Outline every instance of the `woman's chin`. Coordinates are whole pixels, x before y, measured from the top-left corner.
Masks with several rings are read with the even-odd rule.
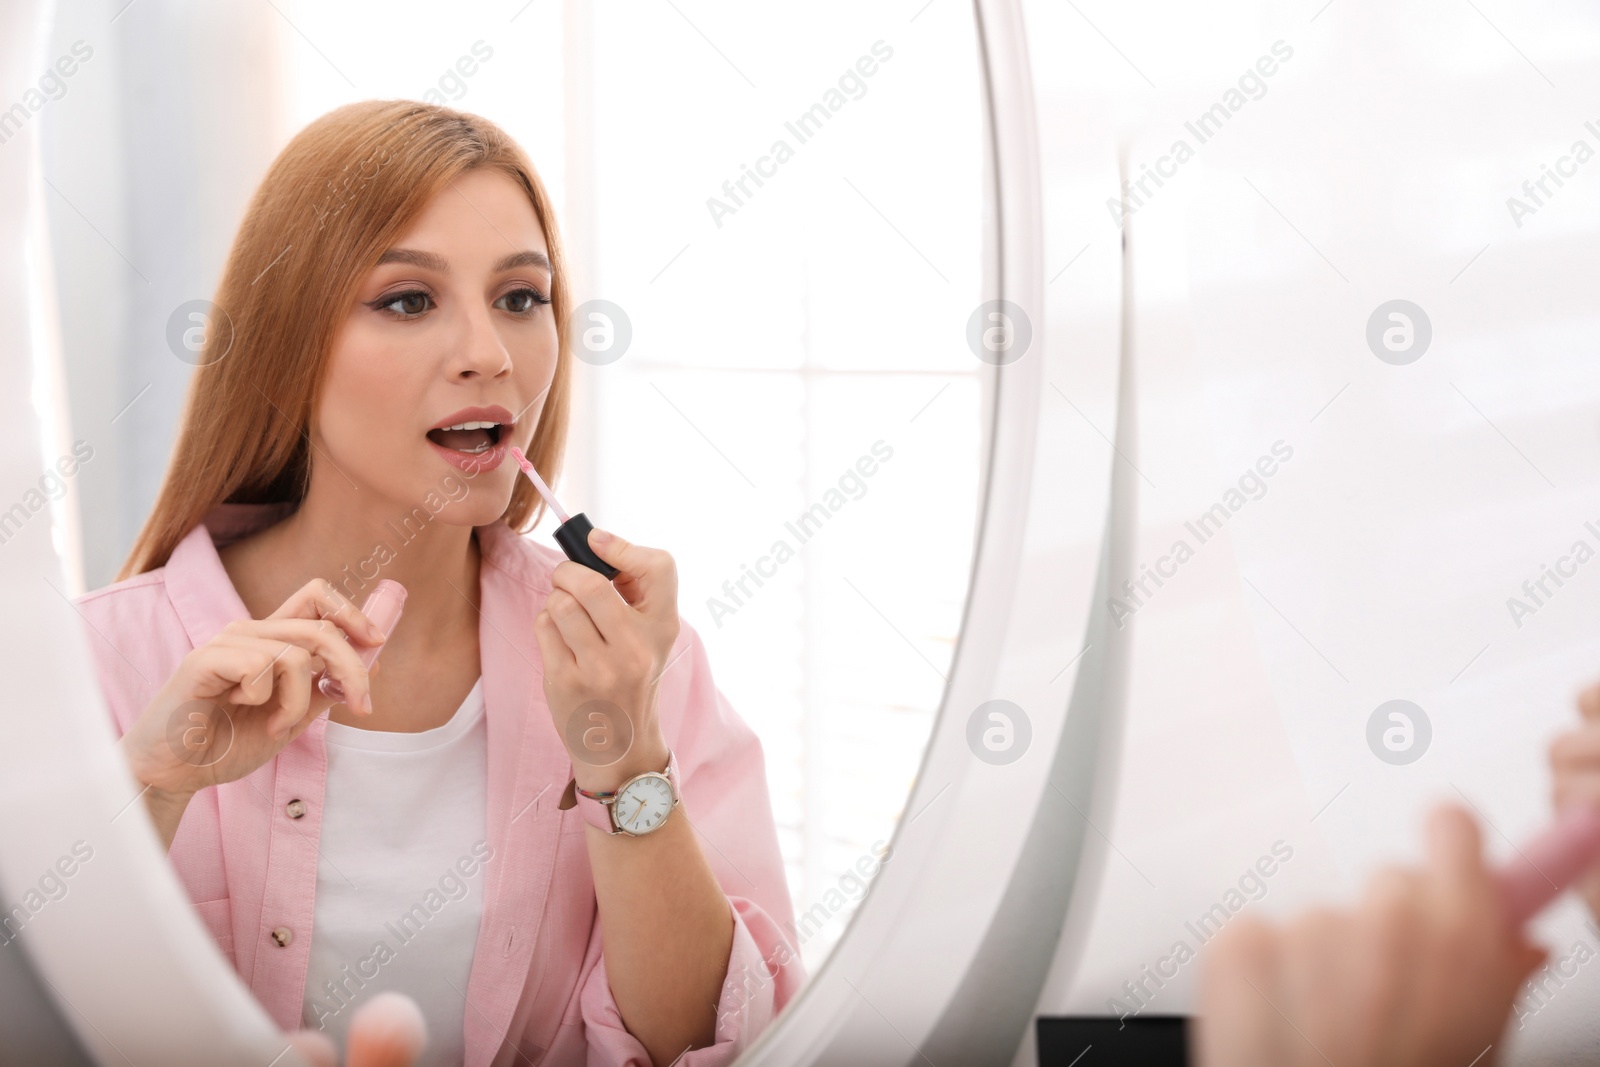
[[[502,516],[510,502],[509,492],[491,499],[490,495],[475,486],[474,491],[462,499],[448,501],[434,516],[436,521],[452,526],[471,527],[490,525]]]

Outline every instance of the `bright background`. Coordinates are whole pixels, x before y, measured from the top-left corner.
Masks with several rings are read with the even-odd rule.
[[[1583,140],[1597,153],[1600,22],[1592,6],[1569,3],[1149,2],[1026,2],[1045,181],[1045,268],[1058,314],[1082,301],[1083,267],[1121,239],[1100,174],[1121,145],[1134,179],[1184,140],[1198,150],[1131,215],[1138,406],[1136,563],[1154,567],[1194,521],[1280,440],[1294,455],[1132,616],[1129,687],[1120,754],[1105,763],[1086,865],[1040,1012],[1189,1011],[1199,964],[1173,965],[1174,943],[1203,946],[1193,927],[1275,846],[1294,853],[1256,888],[1247,880],[1242,913],[1288,913],[1355,893],[1379,866],[1420,858],[1423,813],[1442,801],[1476,812],[1489,853],[1501,860],[1550,817],[1548,742],[1576,722],[1575,692],[1600,676],[1600,567],[1588,562],[1519,626],[1507,603],[1582,538],[1600,547],[1583,523],[1600,518],[1600,329],[1594,262],[1600,230],[1600,159],[1574,167],[1520,226],[1507,204]],[[1600,969],[1572,961],[1576,945],[1600,956],[1600,935],[1570,897],[1537,923],[1553,963],[1545,993],[1523,989],[1505,1063],[1591,1063],[1600,1037]],[[1389,365],[1368,348],[1368,318],[1395,298],[1416,303],[1432,323],[1431,345],[1413,364]],[[1387,764],[1368,745],[1367,724],[1380,705],[1398,698],[1423,709],[1433,737],[1414,763]],[[1290,50],[1202,145],[1189,128],[1277,46]]]

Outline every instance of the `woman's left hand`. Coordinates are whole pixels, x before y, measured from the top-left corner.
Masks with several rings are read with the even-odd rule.
[[[594,570],[570,560],[561,561],[552,572],[553,589],[534,623],[544,665],[544,690],[553,720],[571,755],[578,786],[588,791],[612,790],[639,773],[659,771],[666,765],[667,747],[661,733],[656,706],[658,683],[679,634],[676,564],[668,552],[637,545],[598,529],[590,533],[589,546],[619,573],[611,582]]]

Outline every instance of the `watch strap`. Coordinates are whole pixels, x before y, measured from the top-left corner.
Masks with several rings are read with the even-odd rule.
[[[585,822],[609,835],[615,835],[623,832],[615,828],[612,816],[612,804],[607,802],[612,799],[613,794],[605,794],[604,797],[587,793],[581,790],[576,790],[576,803],[579,811]]]

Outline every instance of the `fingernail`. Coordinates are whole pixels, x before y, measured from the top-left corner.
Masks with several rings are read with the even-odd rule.
[[[606,543],[612,539],[612,535],[603,529],[595,528],[591,532],[591,541],[595,543]]]
[[[363,693],[363,700],[362,702],[364,711],[369,714],[372,712],[372,705],[370,692]]]

